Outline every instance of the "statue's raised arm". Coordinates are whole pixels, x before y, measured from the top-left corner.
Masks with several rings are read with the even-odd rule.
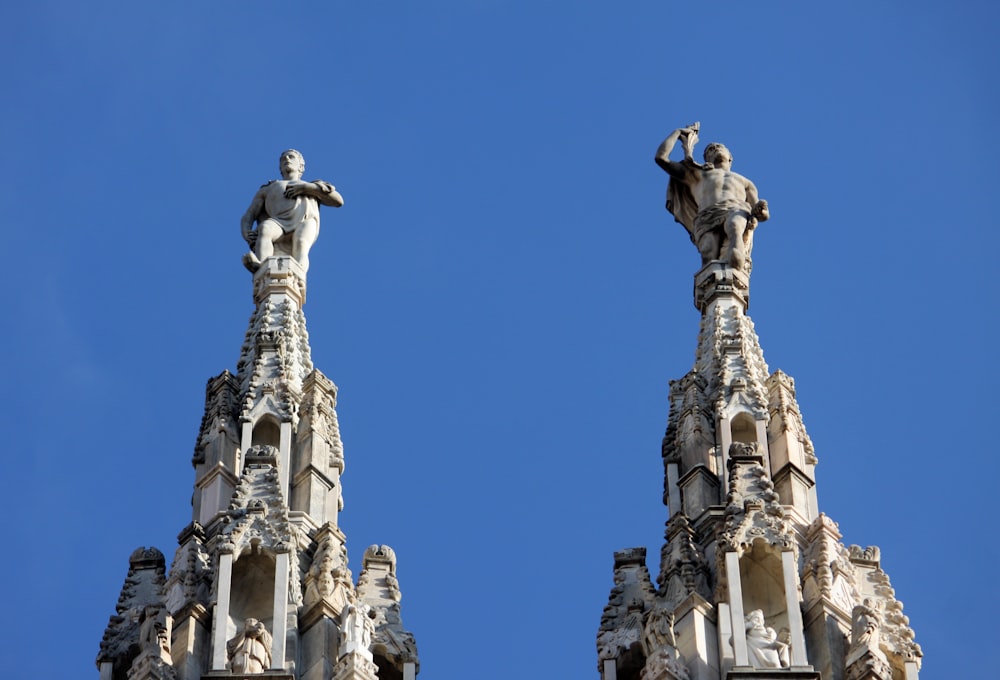
[[[655,162],[670,175],[667,193],[667,209],[686,229],[701,255],[703,267],[707,262],[720,260],[737,269],[749,270],[753,231],[758,222],[769,219],[768,203],[759,199],[756,188],[750,180],[732,171],[732,156],[724,144],[711,143],[704,150],[704,164],[698,164],[692,157],[700,126],[696,124],[673,131],[657,149]],[[680,161],[671,161],[669,156],[679,139],[683,142],[684,158]]]
[[[301,180],[305,167],[304,158],[300,152],[291,149],[280,154],[279,165],[282,179],[270,181],[259,189],[241,220],[241,231],[252,251],[244,255],[244,264],[254,272],[263,261],[276,253],[290,255],[307,271],[309,266],[309,251],[317,239],[319,228],[319,204],[340,208],[345,202],[333,185],[320,180],[308,181]]]

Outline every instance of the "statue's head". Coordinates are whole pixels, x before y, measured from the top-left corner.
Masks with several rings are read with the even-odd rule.
[[[703,156],[704,160],[716,167],[724,167],[729,170],[733,162],[733,158],[727,147],[720,143],[713,142],[704,149]]]
[[[283,178],[290,179],[292,174],[298,175],[295,179],[300,178],[304,172],[305,166],[304,158],[300,152],[294,149],[289,149],[281,153],[279,160],[279,168]]]
[[[765,622],[762,610],[756,609],[750,612],[745,618],[745,622],[747,630],[763,627]]]

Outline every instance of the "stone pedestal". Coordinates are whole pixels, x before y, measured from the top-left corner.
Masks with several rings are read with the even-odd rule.
[[[377,672],[378,668],[374,662],[357,653],[347,654],[339,659],[334,669],[333,680],[378,680]]]

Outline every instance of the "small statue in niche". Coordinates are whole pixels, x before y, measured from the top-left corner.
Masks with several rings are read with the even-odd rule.
[[[747,614],[745,618],[746,639],[750,664],[756,668],[789,668],[789,647],[788,632],[784,629],[780,634],[776,634],[773,628],[766,626],[762,610],[756,609]]]
[[[309,267],[309,250],[317,239],[319,230],[319,204],[341,208],[345,201],[332,184],[319,180],[306,182],[301,179],[305,168],[305,162],[301,153],[290,148],[281,154],[278,165],[283,179],[270,181],[259,189],[241,220],[241,231],[251,251],[244,256],[244,265],[251,271],[256,271],[266,259],[274,254],[276,243],[290,241],[290,254],[307,272]],[[255,221],[258,228],[253,229]]]
[[[703,155],[705,163],[700,164],[693,160],[693,150],[698,138],[699,122],[689,126],[675,130],[660,145],[655,157],[656,163],[670,175],[667,194],[667,210],[685,227],[701,256],[703,266],[714,260],[722,260],[734,268],[741,270],[747,269],[753,241],[753,232],[758,223],[770,219],[767,202],[759,199],[755,185],[748,179],[731,171],[733,157],[723,144],[711,143],[705,149]],[[669,155],[680,138],[685,155],[681,161],[670,161]]]
[[[271,667],[272,636],[261,622],[254,618],[247,618],[241,631],[227,643],[227,648],[229,660],[226,667],[234,673],[261,673]]]

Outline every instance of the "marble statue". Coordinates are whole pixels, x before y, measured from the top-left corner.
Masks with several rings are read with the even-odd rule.
[[[762,610],[756,609],[746,615],[745,620],[747,646],[751,665],[756,668],[787,668],[789,664],[789,645],[787,639],[787,634],[780,635],[775,633],[774,629],[766,626]]]
[[[880,616],[871,599],[866,598],[862,605],[855,606],[852,612],[852,646],[863,646],[873,649],[879,649],[879,638]]]
[[[667,194],[667,209],[688,231],[701,256],[703,266],[713,260],[723,260],[733,267],[742,270],[747,268],[752,245],[753,232],[758,222],[766,221],[769,217],[767,202],[758,198],[757,189],[749,179],[731,171],[733,159],[727,148],[719,143],[709,144],[704,151],[704,165],[693,160],[693,150],[698,138],[699,124],[695,124],[674,130],[662,143],[656,153],[655,162],[670,175]],[[684,158],[680,161],[671,161],[668,157],[679,139],[683,142]]]
[[[254,618],[247,618],[241,631],[227,643],[228,659],[227,668],[234,673],[261,673],[271,666],[272,637],[261,622]]]
[[[340,623],[341,629],[339,657],[354,653],[359,653],[366,658],[371,658],[370,648],[375,630],[374,622],[369,614],[371,609],[368,605],[358,602],[348,602],[342,611]]]
[[[258,190],[241,221],[242,235],[252,250],[244,256],[244,264],[250,271],[256,271],[264,260],[275,254],[275,247],[284,248],[307,272],[309,264],[309,250],[316,241],[319,230],[319,204],[341,208],[345,201],[332,185],[323,181],[305,181],[301,180],[306,164],[301,153],[292,148],[281,153],[279,164],[282,179],[270,181]],[[255,221],[258,228],[253,229]]]

